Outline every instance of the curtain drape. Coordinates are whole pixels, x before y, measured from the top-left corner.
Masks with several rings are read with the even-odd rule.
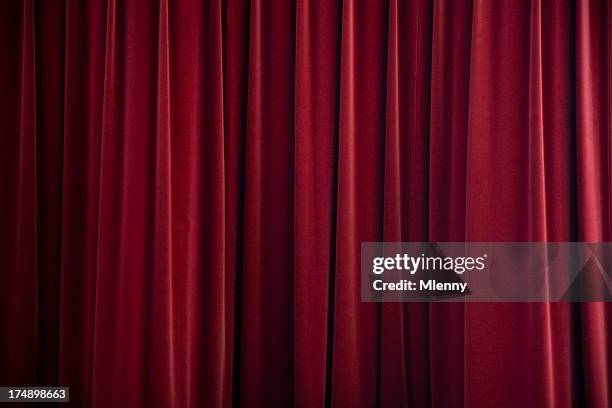
[[[612,2],[592,0],[370,0],[154,0],[8,0],[0,5],[0,385],[69,385],[73,406],[461,407],[608,407],[611,402],[612,310],[607,303],[435,304],[368,304],[360,302],[359,243],[375,241],[612,241]]]

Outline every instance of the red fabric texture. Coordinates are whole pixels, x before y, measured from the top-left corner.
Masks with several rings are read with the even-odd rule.
[[[611,402],[612,310],[609,304],[364,304],[359,297],[360,242],[373,241],[612,241],[612,1],[554,0],[353,1],[349,0],[154,0],[0,1],[0,385],[69,385],[73,406],[272,407],[570,407],[608,407]]]

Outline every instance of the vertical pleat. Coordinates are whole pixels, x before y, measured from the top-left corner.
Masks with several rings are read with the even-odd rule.
[[[576,239],[575,130],[574,92],[572,83],[575,71],[573,65],[574,51],[571,46],[573,42],[572,5],[570,1],[559,1],[545,0],[538,4],[539,19],[535,19],[533,6],[531,19],[532,25],[532,40],[536,32],[533,22],[539,22],[538,52],[533,48],[530,56],[532,69],[538,67],[539,74],[535,77],[531,74],[531,84],[537,85],[541,92],[538,105],[541,110],[540,127],[543,152],[543,178],[545,182],[542,194],[545,198],[541,212],[545,213],[546,224],[542,226],[548,242],[568,242]],[[543,310],[545,322],[547,378],[549,382],[546,389],[548,404],[558,407],[567,407],[572,405],[572,360],[574,353],[572,342],[571,311],[572,305],[560,303],[550,303]],[[567,353],[567,358],[560,359],[555,357],[563,353]],[[539,83],[532,80],[538,78]]]
[[[407,217],[403,213],[401,204],[405,197],[406,182],[403,178],[404,170],[402,163],[406,153],[401,143],[400,108],[400,60],[399,52],[400,42],[398,1],[391,0],[389,6],[389,16],[387,66],[385,156],[384,178],[383,241],[402,242],[405,231],[405,221]],[[405,309],[404,305],[395,303],[381,305],[380,340],[380,406],[388,406],[392,403],[399,407],[407,407],[408,399],[407,385],[409,382],[406,368],[408,361],[406,352]]]
[[[63,0],[52,2],[37,3],[35,32],[36,70],[35,74],[37,103],[36,108],[36,157],[37,201],[43,205],[37,205],[36,225],[37,267],[38,285],[45,289],[38,291],[38,308],[46,312],[37,314],[37,381],[44,383],[58,383],[59,309],[61,266],[60,262],[62,190],[63,101],[64,88],[65,4]]]
[[[193,168],[185,168],[186,174],[190,174],[192,182],[199,189],[197,199],[191,211],[176,213],[180,220],[187,214],[201,213],[199,234],[189,245],[193,250],[200,251],[203,257],[201,268],[187,267],[193,277],[188,288],[190,300],[182,314],[187,317],[187,326],[196,330],[189,332],[188,342],[195,359],[183,359],[194,370],[190,372],[188,396],[198,396],[190,402],[192,406],[220,406],[230,400],[223,388],[228,368],[226,355],[229,345],[227,335],[228,317],[226,307],[226,281],[224,256],[225,252],[225,204],[225,159],[224,118],[222,29],[221,20],[222,14],[221,1],[216,0],[207,4],[200,18],[205,41],[202,45],[206,53],[196,56],[199,61],[199,77],[203,79],[201,86],[202,92],[196,114],[203,118],[195,137],[202,154],[198,159],[197,168],[201,169],[193,175]],[[190,155],[189,142],[180,158]],[[197,309],[202,311],[198,316],[191,312]],[[178,177],[173,180],[173,184],[180,184]],[[192,93],[187,86],[184,91]],[[182,20],[178,20],[176,24],[182,24]],[[203,378],[206,386],[202,387]],[[185,252],[185,257],[191,256]]]
[[[171,168],[170,182],[172,187],[172,247],[174,327],[175,379],[178,405],[192,407],[203,403],[204,388],[197,380],[205,372],[199,367],[207,361],[212,363],[210,375],[218,379],[218,362],[203,359],[205,348],[200,347],[199,341],[209,332],[212,345],[218,345],[220,315],[211,321],[210,332],[203,323],[206,311],[198,294],[207,280],[202,276],[209,273],[211,285],[210,302],[214,305],[220,294],[214,278],[220,271],[205,268],[204,247],[199,244],[207,234],[208,222],[219,222],[215,219],[220,213],[203,212],[204,185],[210,186],[210,178],[220,176],[214,163],[220,160],[212,156],[218,153],[218,136],[215,132],[219,126],[218,122],[210,121],[210,115],[206,116],[204,93],[208,91],[205,65],[202,61],[209,47],[205,46],[210,40],[209,34],[215,31],[209,28],[206,9],[198,3],[174,2],[168,5],[171,30],[169,37],[171,54],[170,67],[170,93]],[[209,257],[217,255],[214,250],[220,246],[218,230],[212,230]],[[209,171],[204,171],[205,156],[209,150],[205,145],[211,145],[209,157],[213,157]],[[219,402],[219,395],[206,389],[212,401]],[[219,106],[220,101],[211,100],[211,104]],[[217,187],[211,190],[211,194],[217,194]]]
[[[431,117],[429,156],[429,205],[428,210],[429,242],[465,242],[466,186],[469,93],[470,85],[470,66],[473,1],[435,2],[433,13],[433,23],[431,83],[431,103],[429,108]],[[429,323],[432,405],[437,406],[465,406],[465,316],[465,306],[460,303],[448,304],[431,304],[429,308]]]
[[[527,226],[532,236],[531,240],[546,242],[548,238],[547,234],[546,185],[544,146],[544,110],[542,52],[542,0],[531,0],[529,22],[529,77],[528,86],[529,92],[527,110],[528,108],[528,129],[529,141],[527,153],[528,155],[529,171],[527,183],[527,196],[529,208],[528,222]]]
[[[120,255],[123,240],[120,228],[126,222],[125,217],[121,217],[120,207],[125,201],[119,180],[124,164],[121,157],[125,130],[121,115],[124,107],[123,100],[119,98],[123,77],[120,67],[122,47],[117,39],[120,35],[120,14],[115,1],[109,1],[107,5],[106,18],[106,34],[104,64],[104,84],[102,112],[99,175],[99,192],[97,218],[97,240],[95,273],[95,288],[93,317],[94,321],[92,347],[93,360],[92,365],[91,406],[118,404],[118,383],[108,383],[111,377],[123,384],[134,386],[128,379],[129,370],[126,363],[120,366],[122,360],[127,360],[121,352],[118,342],[127,334],[121,334],[118,325],[122,323],[125,331],[125,320],[119,321],[120,311],[125,298],[125,272],[122,280],[119,272],[120,263],[117,259]],[[106,332],[118,333],[109,343],[105,337]],[[128,402],[133,404],[138,403],[133,396],[128,398]],[[134,337],[138,334],[137,327],[134,327]],[[110,200],[117,193],[118,200]],[[129,307],[129,313],[133,313],[133,307]],[[117,135],[122,136],[118,142]]]
[[[4,265],[0,278],[3,294],[0,298],[0,323],[3,327],[4,335],[0,335],[0,345],[4,357],[2,365],[6,367],[0,376],[0,380],[7,384],[16,382],[27,384],[37,381],[37,357],[40,347],[37,343],[38,295],[40,288],[37,276],[37,173],[36,108],[37,102],[35,72],[35,13],[33,0],[3,5],[1,23],[6,34],[1,43],[14,63],[1,69],[4,75],[1,83],[3,91],[6,90],[6,102],[2,103],[2,118],[7,127],[2,129],[1,146],[2,175],[3,201],[0,205],[0,223],[5,235],[0,256]]]
[[[545,218],[541,218],[544,202],[542,119],[541,67],[538,52],[541,48],[539,2],[506,2],[494,3],[475,0],[473,12],[468,132],[466,241],[545,241]],[[550,328],[546,306],[539,304],[497,304],[466,304],[465,331],[466,405],[515,405],[528,398],[535,406],[551,406],[549,379]],[[497,378],[485,391],[480,385],[488,378]]]
[[[607,175],[605,169],[609,148],[606,135],[606,111],[607,83],[605,71],[606,56],[604,52],[606,40],[605,36],[606,18],[604,2],[578,1],[576,9],[576,130],[578,194],[579,234],[582,241],[592,242],[604,239],[605,232],[603,228],[607,224],[607,206],[604,186]]]
[[[95,292],[98,256],[98,221],[100,174],[100,148],[102,137],[102,116],[105,64],[106,22],[107,5],[105,1],[80,2],[71,0],[66,2],[65,16],[66,24],[65,34],[62,172],[62,207],[61,264],[59,346],[59,384],[71,384],[71,398],[86,405],[92,405],[92,387],[94,343],[93,339]]]
[[[153,175],[153,188],[148,197],[153,206],[151,215],[152,231],[150,276],[148,286],[147,302],[150,306],[147,331],[147,353],[155,357],[147,359],[146,368],[147,375],[146,384],[151,390],[148,396],[149,400],[163,406],[175,406],[179,404],[178,398],[174,345],[175,330],[173,287],[173,263],[172,192],[172,173],[171,112],[170,107],[171,93],[168,2],[164,0],[159,0],[158,6],[156,72],[155,97],[156,103],[154,115],[154,156],[151,167]],[[183,390],[180,395],[186,395]]]
[[[219,406],[227,400],[226,379],[228,362],[225,354],[228,350],[226,303],[226,280],[224,263],[225,245],[225,160],[221,6],[218,1],[204,5],[186,2],[162,4],[159,13],[159,28],[157,94],[157,149],[155,167],[159,182],[153,199],[157,201],[157,212],[162,215],[159,227],[171,240],[155,252],[166,252],[158,266],[161,277],[158,290],[152,293],[151,302],[162,308],[155,316],[165,316],[166,321],[155,322],[152,328],[161,343],[153,343],[151,348],[160,352],[154,363],[167,368],[155,369],[165,374],[167,382],[158,384],[163,398],[152,397],[151,401],[167,399],[165,405],[192,406],[210,405]],[[172,326],[172,332],[159,330]]]
[[[226,240],[225,263],[227,327],[226,369],[224,381],[224,407],[234,406],[240,396],[241,346],[242,320],[241,307],[242,297],[244,225],[244,192],[247,89],[250,26],[249,21],[249,0],[225,2],[224,11],[224,54],[225,152],[225,182],[226,224],[225,228]]]
[[[573,24],[569,24],[572,8],[570,2],[555,2],[544,0],[539,5],[539,48],[536,54],[532,48],[532,62],[537,59],[539,67],[539,88],[542,93],[539,104],[541,128],[543,175],[545,182],[543,196],[545,197],[541,214],[545,214],[546,224],[543,226],[547,241],[571,241],[576,239],[576,196],[574,179],[575,171],[575,138],[574,133],[575,121],[572,103],[574,93],[571,83],[575,73],[572,61],[574,50],[566,44],[572,44]],[[571,386],[572,380],[572,359],[574,355],[571,327],[571,305],[553,303],[544,305],[545,321],[547,380],[548,404],[559,407],[571,406],[574,392]],[[568,358],[562,359],[555,358],[561,353],[567,353]],[[532,7],[532,34],[535,32],[533,26],[534,19]]]
[[[332,384],[330,371],[332,355],[331,340],[333,336],[333,313],[330,309],[333,305],[335,266],[334,258],[335,232],[338,113],[339,90],[337,60],[339,52],[339,4],[327,1],[303,1],[299,0],[296,11],[295,126],[294,259],[294,338],[295,360],[295,405],[303,407],[324,407]]]
[[[428,1],[400,2],[392,1],[390,5],[388,36],[386,128],[384,163],[384,203],[383,240],[393,242],[410,241],[427,242],[428,185],[429,111],[431,56],[432,3]],[[431,404],[429,354],[429,314],[427,304],[406,304],[382,304],[381,341],[381,379],[380,406],[419,406]],[[414,336],[413,332],[423,332],[421,336]]]
[[[609,197],[606,192],[610,185],[607,164],[610,148],[610,139],[606,128],[609,112],[607,101],[609,77],[607,66],[609,62],[607,56],[610,52],[606,29],[611,23],[605,2],[578,1],[576,5],[576,127],[577,182],[578,240],[588,242],[610,241],[611,237],[606,227],[609,223]],[[586,303],[580,306],[580,346],[584,393],[582,403],[590,407],[600,407],[609,405],[610,372],[607,348],[610,344],[607,325],[610,306],[604,303]]]
[[[332,404],[336,406],[375,406],[379,397],[379,339],[378,306],[360,302],[359,254],[361,242],[378,241],[382,236],[381,222],[383,218],[382,209],[384,143],[378,135],[385,134],[385,106],[379,101],[384,101],[386,93],[386,67],[383,62],[387,52],[386,41],[388,33],[388,5],[383,2],[365,3],[345,1],[342,8],[342,29],[340,67],[340,94],[337,207],[336,216],[336,255],[332,383]]]
[[[43,204],[38,201],[36,166],[30,165],[37,162],[38,150],[36,135],[37,105],[35,59],[35,13],[33,0],[22,1],[22,11],[20,48],[21,76],[19,82],[20,94],[18,120],[19,128],[16,175],[17,179],[17,188],[14,196],[16,200],[14,228],[16,232],[13,243],[13,265],[19,272],[18,276],[14,274],[9,296],[11,303],[9,310],[19,310],[19,313],[13,313],[9,318],[8,327],[20,327],[15,336],[10,336],[12,340],[8,350],[14,360],[12,365],[18,374],[25,375],[21,380],[29,383],[37,379],[37,364],[36,357],[40,352],[41,347],[38,335],[39,328],[37,322],[41,305],[38,295],[42,289],[37,275],[38,257],[37,237],[38,233],[37,216],[37,207]],[[22,299],[28,299],[22,305]],[[28,349],[34,353],[27,353]],[[24,342],[29,348],[24,347]]]
[[[156,136],[156,70],[157,59],[158,7],[146,1],[123,3],[109,2],[107,26],[106,57],[102,144],[101,152],[98,245],[94,345],[93,406],[112,406],[120,404],[142,405],[155,395],[144,392],[149,386],[147,373],[158,361],[154,358],[149,358],[151,319],[159,316],[151,316],[152,272],[156,267],[151,254],[155,237],[155,204],[151,199],[155,194],[155,155],[156,143],[150,143]],[[122,391],[127,387],[136,391],[127,395]],[[111,340],[108,333],[114,333]]]
[[[293,291],[293,242],[294,220],[293,215],[294,147],[294,61],[295,11],[292,3],[281,0],[272,2],[255,0],[251,4],[250,24],[247,122],[246,137],[243,263],[241,286],[241,336],[239,404],[248,407],[255,402],[270,406],[291,406],[294,400]]]
[[[529,113],[529,135],[530,143],[528,153],[529,157],[530,171],[528,183],[529,211],[529,222],[528,227],[534,236],[533,241],[547,242],[549,238],[547,231],[547,226],[546,185],[548,181],[546,177],[545,148],[543,62],[542,58],[543,52],[542,0],[531,1],[530,20],[529,93],[528,109]],[[550,303],[532,306],[537,310],[539,323],[536,334],[541,336],[543,340],[542,367],[543,382],[542,397],[544,405],[551,407],[557,407],[563,401],[558,401],[554,392],[555,375],[556,373],[553,365],[552,316]],[[549,279],[554,278],[546,274],[543,285],[548,285]]]

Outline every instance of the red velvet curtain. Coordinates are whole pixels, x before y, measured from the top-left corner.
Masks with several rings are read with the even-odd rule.
[[[0,7],[0,385],[69,385],[74,406],[459,407],[529,407],[608,406],[612,400],[612,308],[607,304],[364,304],[359,297],[359,254],[361,241],[612,241],[612,1],[519,0],[358,1],[346,0],[129,0],[7,0]]]

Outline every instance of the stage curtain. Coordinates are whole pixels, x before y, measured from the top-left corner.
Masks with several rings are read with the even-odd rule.
[[[608,407],[612,400],[612,308],[606,303],[377,304],[360,302],[360,242],[374,241],[611,241],[612,233],[612,1],[591,0],[295,0],[3,0],[0,6],[0,385],[69,385],[72,406],[255,407]]]

